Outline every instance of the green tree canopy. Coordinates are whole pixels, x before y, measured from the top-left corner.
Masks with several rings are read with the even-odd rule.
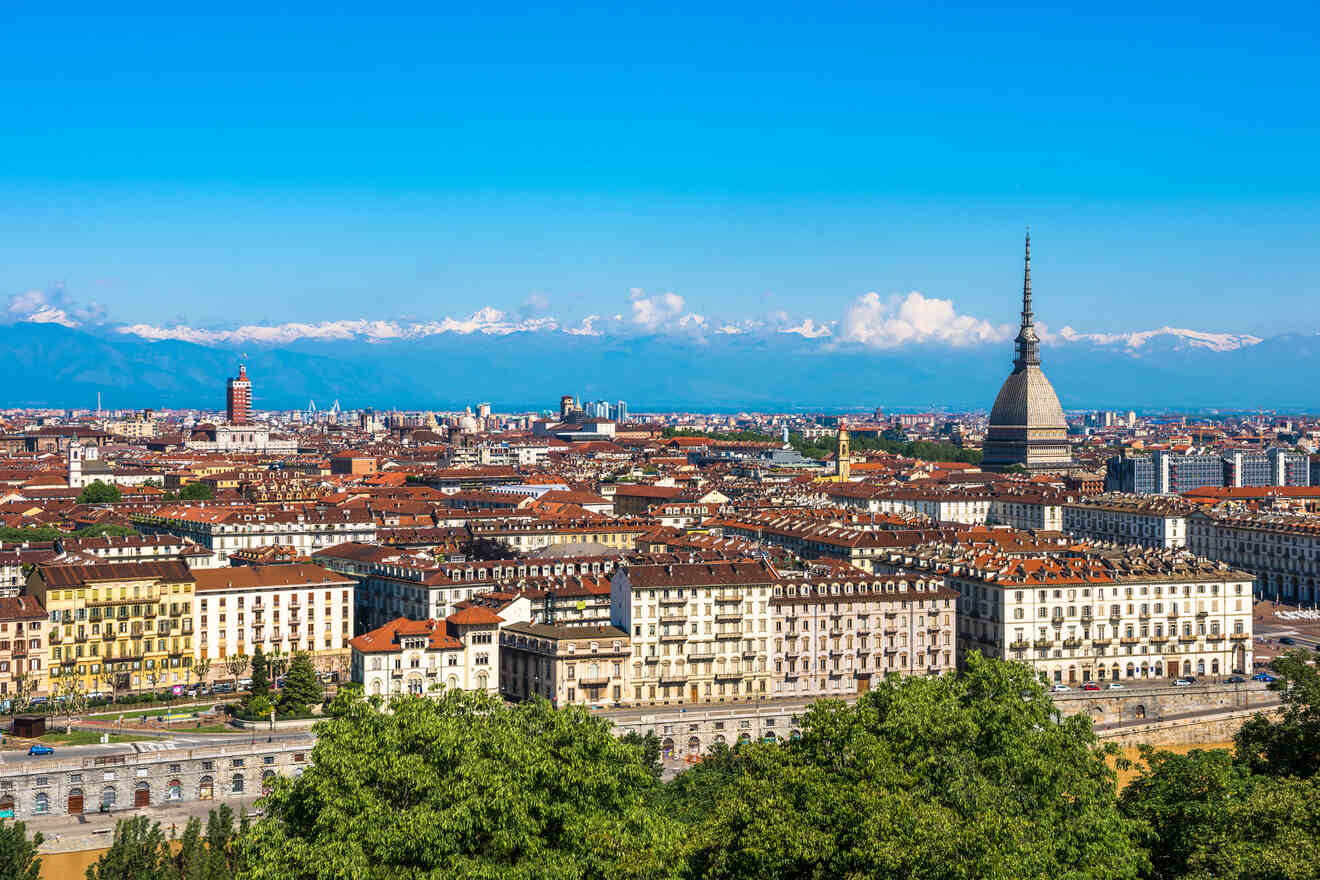
[[[177,493],[177,499],[185,501],[200,500],[211,500],[214,496],[214,492],[210,485],[200,482],[193,482],[185,485],[180,488]]]
[[[285,677],[279,705],[280,712],[286,714],[304,714],[313,706],[320,703],[324,696],[323,688],[314,668],[309,654],[305,652],[295,652]]]
[[[262,646],[258,643],[251,658],[251,683],[249,701],[261,697],[269,698],[270,692],[269,667]]]
[[[225,804],[210,812],[204,834],[201,822],[197,817],[190,817],[177,841],[168,840],[159,823],[153,824],[143,815],[117,822],[111,847],[86,872],[87,880],[232,880],[243,868],[240,841],[247,828],[246,816],[235,828],[233,810]]]
[[[711,880],[796,880],[800,878],[1030,878],[1137,878],[1146,858],[1131,836],[1136,824],[1119,813],[1115,801],[1116,777],[1085,716],[1060,719],[1029,666],[987,661],[973,653],[962,676],[888,681],[850,706],[834,701],[817,702],[801,719],[802,738],[782,745],[750,743],[737,748],[737,772],[726,772],[729,783],[704,810],[705,818],[694,828],[689,874]],[[695,790],[705,799],[713,793],[702,787]],[[700,815],[700,804],[682,811]]]
[[[408,878],[616,878],[622,880],[678,877],[680,825],[647,808],[645,796],[656,785],[640,751],[611,735],[608,724],[575,707],[556,711],[540,700],[511,707],[490,695],[448,689],[433,699],[396,697],[385,712],[351,688],[336,696],[327,721],[320,723],[311,766],[295,780],[279,780],[266,802],[267,816],[254,824],[246,852],[248,880],[350,877],[365,880]]]
[[[95,480],[83,487],[77,499],[78,503],[87,504],[98,504],[115,503],[121,501],[121,493],[118,487],[112,484],[107,484],[99,480]]]
[[[39,880],[41,861],[37,856],[38,850],[44,840],[42,834],[38,833],[28,839],[25,824],[20,821],[10,824],[0,823],[0,879],[5,880]]]
[[[1258,714],[1241,728],[1235,738],[1236,756],[1252,773],[1305,778],[1315,777],[1320,770],[1320,674],[1306,649],[1296,648],[1275,659],[1273,665],[1280,679],[1269,686],[1282,694],[1282,717],[1277,722]]]

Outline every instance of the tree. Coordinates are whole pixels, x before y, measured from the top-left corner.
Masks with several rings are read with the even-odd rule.
[[[224,667],[233,680],[236,692],[239,678],[249,667],[250,661],[247,655],[243,654],[234,654],[224,658]]]
[[[557,711],[542,699],[511,706],[488,694],[446,689],[432,701],[395,697],[384,712],[348,688],[332,701],[328,719],[318,726],[312,764],[298,778],[279,780],[265,801],[266,817],[253,824],[246,851],[245,880],[327,877],[386,880],[402,877],[491,878],[618,878],[622,880],[677,878],[681,869],[681,825],[647,808],[645,798],[655,785],[638,749],[623,744],[610,733],[608,724],[576,706]]]
[[[58,712],[66,718],[65,733],[69,733],[74,716],[87,712],[89,699],[82,683],[82,677],[73,665],[53,667],[51,671],[52,696]]]
[[[287,670],[290,659],[283,651],[279,645],[275,645],[266,658],[267,677],[272,683],[276,683],[280,677],[284,676]]]
[[[1028,665],[985,660],[973,652],[962,675],[886,681],[850,706],[836,701],[819,701],[801,717],[801,738],[784,744],[748,743],[738,747],[726,786],[694,788],[702,797],[714,796],[692,831],[688,876],[707,878],[830,878],[835,877],[984,878],[1139,877],[1146,857],[1131,839],[1137,824],[1118,812],[1115,801],[1116,776],[1105,760],[1116,749],[1099,746],[1088,717],[1060,718]],[[698,804],[680,802],[683,813],[697,814]]]
[[[121,493],[118,487],[112,484],[107,484],[99,480],[95,480],[83,487],[77,498],[79,504],[101,504],[116,503],[121,500]]]
[[[320,703],[324,697],[323,689],[311,661],[310,655],[305,652],[297,652],[293,656],[286,676],[279,707],[282,714],[305,714],[311,707]]]
[[[139,815],[116,823],[112,845],[86,872],[86,880],[169,880],[167,848],[168,844],[159,824],[151,824],[146,816]]]
[[[0,877],[4,880],[38,880],[41,872],[41,860],[37,857],[38,851],[44,840],[43,836],[39,831],[30,840],[27,836],[25,824],[20,821],[12,824],[0,823]]]
[[[1309,778],[1320,772],[1320,672],[1311,662],[1307,651],[1299,648],[1289,651],[1274,660],[1273,667],[1279,674],[1279,680],[1271,683],[1270,688],[1282,694],[1281,719],[1276,722],[1261,714],[1256,715],[1242,726],[1235,738],[1235,752],[1239,761],[1252,773]]]
[[[270,686],[268,671],[268,662],[265,654],[260,644],[257,644],[251,660],[252,673],[249,699],[255,698],[259,696],[269,698]]]
[[[622,742],[641,750],[643,763],[650,769],[655,780],[659,781],[663,772],[663,767],[660,759],[661,749],[661,742],[653,729],[644,736],[632,731],[621,737]]]
[[[193,663],[192,668],[193,674],[197,676],[199,685],[205,684],[206,679],[211,669],[212,663],[210,657],[202,657]]]
[[[199,482],[192,482],[181,487],[176,494],[177,500],[184,501],[191,501],[210,500],[214,498],[214,492],[211,486],[205,483]]]
[[[15,672],[14,687],[11,699],[11,714],[17,715],[27,710],[35,693],[36,683],[36,677],[27,672]]]

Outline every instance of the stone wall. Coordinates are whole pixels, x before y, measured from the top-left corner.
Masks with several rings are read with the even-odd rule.
[[[70,758],[31,758],[21,763],[6,762],[0,785],[0,810],[12,803],[15,818],[24,819],[39,815],[62,815],[98,812],[102,803],[109,803],[112,812],[171,803],[260,795],[265,780],[276,774],[297,775],[311,762],[312,737],[289,740],[191,748],[169,748]]]
[[[1177,719],[1115,728],[1098,732],[1099,738],[1105,742],[1111,742],[1125,748],[1144,744],[1153,746],[1198,745],[1216,744],[1231,741],[1244,723],[1257,714],[1263,714],[1276,719],[1280,711],[1275,707],[1260,712],[1256,710],[1238,710],[1210,716]]]
[[[1199,712],[1226,711],[1272,706],[1278,704],[1278,695],[1257,682],[1238,685],[1213,684],[1178,687],[1167,685],[1131,687],[1119,690],[1081,691],[1052,695],[1059,711],[1066,716],[1086,712],[1097,725],[1139,723]]]

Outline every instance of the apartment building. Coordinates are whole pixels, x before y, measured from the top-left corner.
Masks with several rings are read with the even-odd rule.
[[[1062,513],[1063,531],[1075,537],[1155,548],[1175,549],[1187,546],[1187,518],[1194,508],[1178,498],[1115,494],[1110,493],[1085,500],[1064,503]]]
[[[835,521],[826,521],[788,514],[717,519],[704,524],[714,533],[726,537],[734,537],[788,550],[805,559],[834,559],[865,571],[872,571],[873,560],[884,557],[893,548],[916,544],[954,532],[927,526],[923,528],[921,522],[914,522],[912,528],[872,529]]]
[[[667,565],[639,564],[620,566],[611,580],[611,623],[631,636],[631,701],[642,704],[674,704],[745,699],[770,696],[771,593],[778,573],[765,562],[724,562]]]
[[[1056,492],[1007,489],[994,491],[986,523],[994,525],[1006,525],[1019,530],[1063,531],[1063,505],[1072,498]]]
[[[1186,552],[1130,548],[1120,551],[1093,550],[1066,556],[1013,556],[977,548],[952,553],[946,548],[918,548],[911,554],[933,574],[943,574],[947,585],[958,593],[959,651],[1031,663],[1047,682],[1068,684],[1251,671],[1252,665],[1252,575]]]
[[[499,519],[469,522],[468,529],[474,541],[483,540],[498,541],[517,553],[530,552],[561,544],[597,544],[620,552],[634,550],[638,537],[655,529],[656,522],[648,520],[624,519],[565,519],[543,520],[521,518],[517,519]]]
[[[774,582],[772,599],[774,696],[844,697],[869,690],[874,682],[888,675],[938,675],[954,670],[957,658],[955,617],[957,594],[937,575],[888,574],[856,577],[781,577]]]
[[[503,626],[500,633],[501,652],[500,679],[501,693],[508,699],[521,700],[542,696],[556,706],[575,704],[599,707],[618,704],[632,697],[630,675],[632,653],[628,633],[611,626],[589,625],[561,625],[538,623],[514,623]]]
[[[222,661],[234,655],[251,656],[259,644],[266,655],[278,650],[287,655],[301,650],[310,653],[314,665],[323,672],[347,671],[354,623],[354,580],[310,563],[273,565],[239,566],[195,571],[198,636],[197,657],[211,660],[210,680],[229,678]]]
[[[0,704],[24,690],[28,697],[47,694],[49,687],[46,659],[47,612],[35,598],[30,596],[0,597]]]
[[[188,682],[194,655],[194,573],[180,560],[38,565],[29,577],[26,591],[46,609],[48,617],[49,672],[56,668],[75,669],[85,691],[149,688]]]
[[[1247,511],[1215,510],[1192,513],[1188,520],[1188,546],[1194,553],[1221,561],[1255,575],[1257,595],[1286,601],[1313,604],[1320,600],[1320,516],[1304,514],[1259,513]]]
[[[435,694],[440,688],[474,690],[495,694],[500,690],[500,648],[499,629],[504,620],[485,607],[464,608],[442,620],[413,620],[399,618],[350,640],[352,681],[362,685],[367,695],[383,696]]]
[[[365,508],[355,507],[326,510],[202,506],[172,506],[150,514],[133,516],[134,523],[143,534],[171,534],[186,538],[212,551],[223,565],[232,551],[253,549],[274,544],[293,546],[304,555],[348,541],[375,542],[376,525],[371,513]]]

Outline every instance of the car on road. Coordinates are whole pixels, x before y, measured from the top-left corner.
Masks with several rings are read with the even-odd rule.
[[[28,755],[31,756],[48,756],[54,754],[54,749],[50,746],[39,744],[34,744],[29,748]]]
[[[1292,646],[1296,644],[1296,640],[1292,637],[1288,636],[1283,636],[1277,640],[1282,644]]]
[[[1223,683],[1228,684],[1236,684],[1245,683],[1246,679],[1241,676],[1234,675],[1229,677],[1225,679]]]
[[[1193,682],[1187,678],[1179,678],[1172,681],[1172,686],[1183,687],[1187,686],[1191,686]]]
[[[1106,687],[1111,690],[1120,689],[1124,689],[1125,685],[1119,682],[1115,681],[1111,681]]]
[[[1050,690],[1055,693],[1060,693],[1071,692],[1072,689],[1068,686],[1063,684],[1055,684]]]
[[[1091,682],[1087,681],[1082,686],[1082,691],[1099,691],[1101,688],[1099,684],[1095,682]]]
[[[1275,681],[1276,677],[1264,672],[1254,673],[1252,677],[1253,681],[1258,681],[1266,683],[1270,683]]]

